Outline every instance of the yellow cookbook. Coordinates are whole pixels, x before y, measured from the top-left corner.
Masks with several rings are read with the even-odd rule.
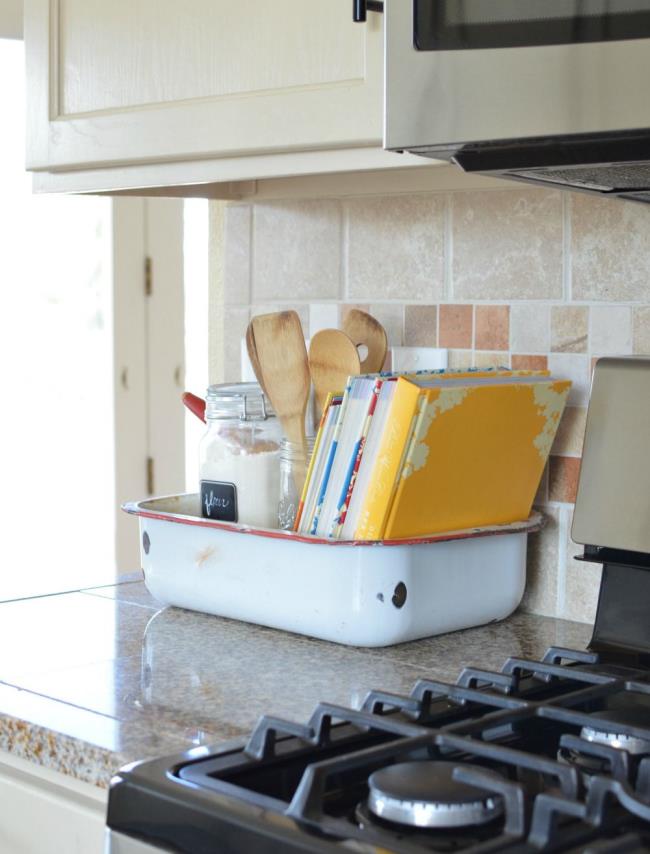
[[[528,517],[572,382],[541,375],[503,375],[489,378],[424,380],[400,378],[395,392],[355,534],[355,539],[389,539],[410,537],[477,526],[511,523]]]

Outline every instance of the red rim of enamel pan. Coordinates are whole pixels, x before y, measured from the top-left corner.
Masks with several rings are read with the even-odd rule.
[[[544,517],[537,511],[533,511],[527,520],[500,525],[487,526],[401,539],[375,540],[340,540],[320,537],[277,529],[258,528],[227,522],[147,508],[147,504],[186,497],[183,495],[171,495],[147,499],[137,502],[128,502],[122,505],[122,509],[128,514],[180,524],[209,528],[240,534],[245,534],[290,542],[325,545],[334,547],[395,546],[415,545],[508,534],[523,533],[530,533],[540,530],[544,524]]]

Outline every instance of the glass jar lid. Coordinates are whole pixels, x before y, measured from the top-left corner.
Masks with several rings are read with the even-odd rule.
[[[212,385],[207,389],[205,417],[207,421],[216,420],[229,420],[252,421],[266,420],[276,415],[258,383],[249,382],[247,383],[223,384]]]

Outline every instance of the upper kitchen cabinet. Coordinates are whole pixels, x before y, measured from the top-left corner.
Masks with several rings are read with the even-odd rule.
[[[406,164],[400,156],[382,151],[383,23],[381,14],[369,13],[366,24],[353,23],[351,0],[328,0],[306,3],[302,0],[188,0],[182,3],[170,0],[25,0],[25,33],[29,102],[27,168],[36,172],[36,189],[89,190],[199,184]]]

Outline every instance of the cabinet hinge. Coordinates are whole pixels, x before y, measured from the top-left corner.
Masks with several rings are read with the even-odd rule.
[[[152,292],[153,285],[152,268],[152,261],[151,257],[147,256],[144,261],[144,278],[145,296],[151,296]]]
[[[146,464],[146,487],[148,495],[153,495],[154,491],[154,461],[152,457],[147,457]]]

